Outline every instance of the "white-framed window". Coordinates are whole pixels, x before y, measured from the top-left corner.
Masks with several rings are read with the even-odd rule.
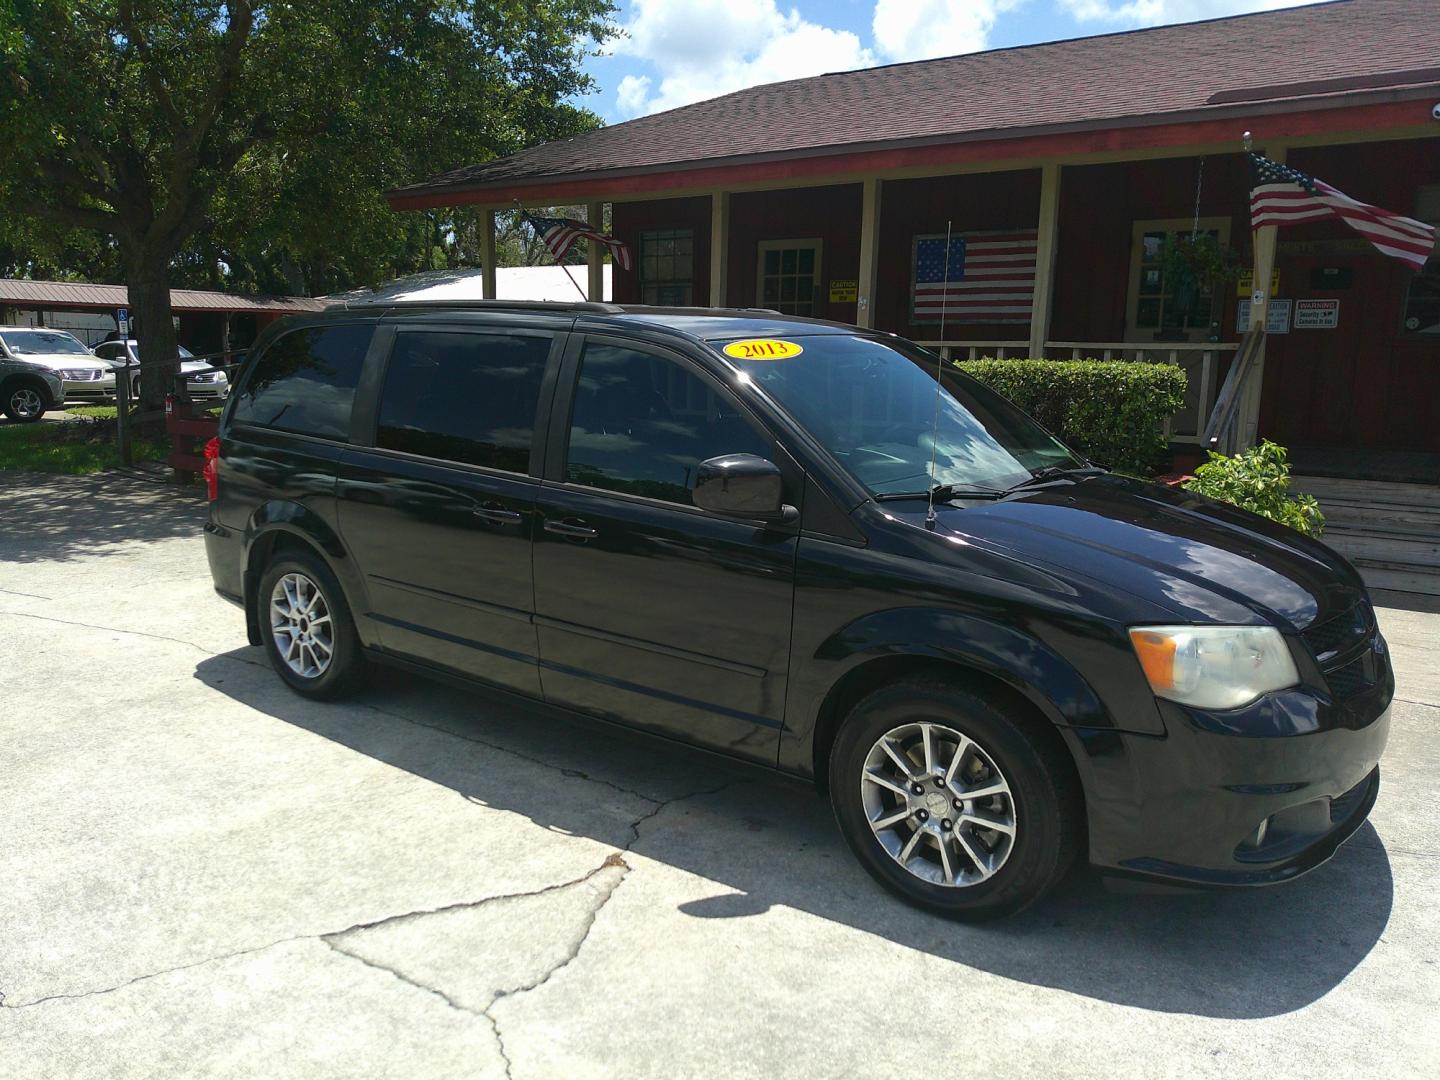
[[[642,303],[668,307],[693,305],[694,243],[694,230],[688,229],[644,230],[640,236],[640,283]]]
[[[821,294],[822,240],[818,238],[763,241],[758,244],[757,277],[757,305],[787,314],[806,316],[821,314]]]
[[[1127,317],[1127,341],[1194,341],[1209,338],[1222,315],[1224,294],[1210,283],[1180,280],[1171,272],[1167,252],[1177,240],[1189,237],[1197,224],[1192,218],[1135,221],[1132,228],[1132,252]],[[1224,249],[1229,243],[1230,219],[1226,217],[1199,218],[1199,235],[1211,237]]]
[[[1412,277],[1408,282],[1402,318],[1402,329],[1407,334],[1440,335],[1440,253],[1432,255],[1422,271]],[[1440,228],[1440,184],[1421,186],[1417,193],[1415,217]]]

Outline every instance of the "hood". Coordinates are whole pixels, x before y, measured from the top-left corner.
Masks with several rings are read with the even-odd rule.
[[[1064,573],[1079,574],[1173,611],[1178,622],[1251,624],[1266,622],[1298,630],[1352,607],[1364,594],[1363,584],[1349,564],[1325,545],[1256,515],[1181,490],[1105,475],[1071,484],[1062,484],[994,503],[974,502],[937,506],[937,528],[975,544]],[[887,511],[923,527],[924,507],[917,499],[915,511],[909,503],[887,503]]]
[[[113,371],[112,364],[90,355],[70,354],[27,354],[18,358],[23,362],[28,363],[54,371],[99,369],[108,374]]]

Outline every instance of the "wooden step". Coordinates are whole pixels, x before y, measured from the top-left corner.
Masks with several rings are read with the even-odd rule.
[[[1368,587],[1372,589],[1384,589],[1440,596],[1440,571],[1397,564],[1371,559],[1354,559],[1353,563]]]
[[[1329,501],[1375,505],[1389,505],[1414,508],[1421,507],[1440,509],[1440,485],[1370,481],[1308,476],[1291,476],[1291,490],[1313,494],[1322,504]]]
[[[1432,568],[1440,574],[1440,536],[1420,539],[1326,530],[1322,535],[1322,541],[1352,560],[1359,558],[1379,559],[1388,563],[1401,564],[1419,568]]]
[[[1358,519],[1344,515],[1331,516],[1326,514],[1324,534],[1327,538],[1333,535],[1364,535],[1390,537],[1401,539],[1422,540],[1440,537],[1440,521],[1419,523],[1397,515],[1392,518],[1368,518]]]

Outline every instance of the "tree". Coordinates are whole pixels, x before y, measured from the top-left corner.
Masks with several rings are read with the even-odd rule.
[[[137,323],[143,363],[170,363],[169,378],[143,380],[145,403],[156,406],[173,382],[177,348],[169,302],[172,276],[213,282],[238,268],[274,288],[276,276],[320,292],[332,281],[379,278],[400,253],[429,245],[415,217],[390,214],[379,195],[388,186],[595,125],[595,117],[564,102],[589,86],[580,67],[587,49],[611,35],[609,0],[492,0],[311,0],[295,3],[232,0],[14,0],[0,6],[0,120],[9,145],[0,159],[0,200],[25,214],[111,241]]]

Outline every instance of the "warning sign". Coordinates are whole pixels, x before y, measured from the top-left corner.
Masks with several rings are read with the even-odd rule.
[[[1296,301],[1293,325],[1295,329],[1332,329],[1338,326],[1339,299],[1305,299]]]
[[[857,301],[858,295],[858,279],[830,279],[829,284],[829,303],[853,303]]]

